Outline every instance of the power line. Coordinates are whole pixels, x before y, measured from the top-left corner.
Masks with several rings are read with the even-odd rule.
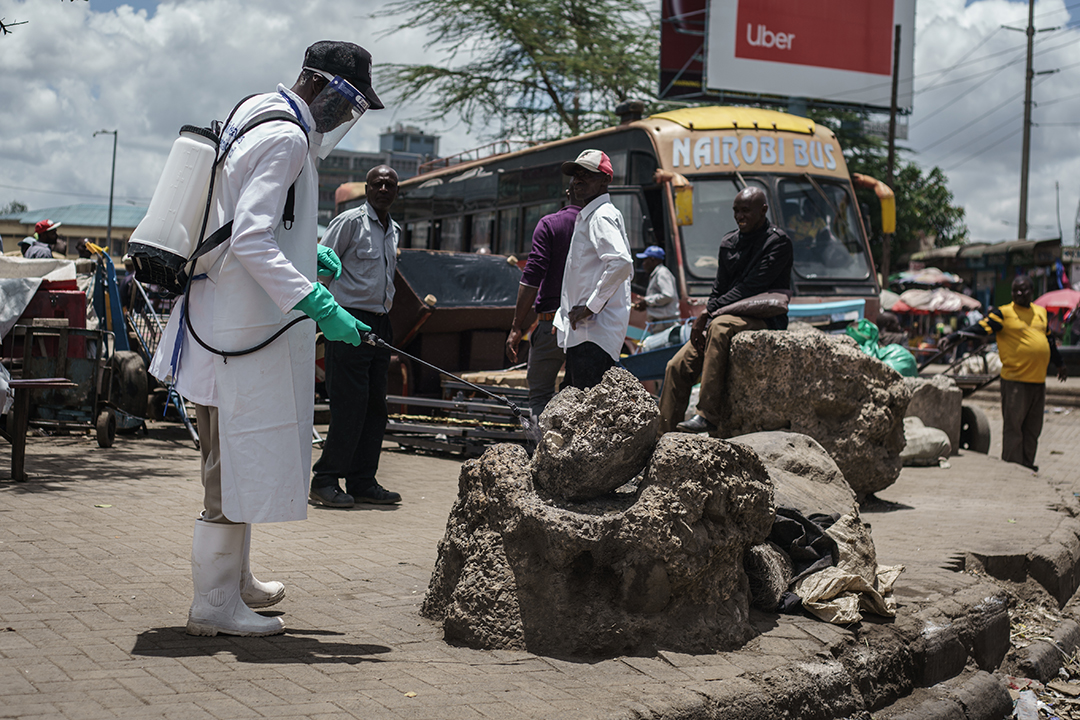
[[[1019,133],[1023,131],[1023,125],[1012,132],[993,143],[968,156],[963,160],[948,168],[948,171],[952,171],[972,159],[981,155]]]
[[[1007,124],[1003,124],[993,126],[987,131],[958,146],[953,147],[949,150],[941,157],[940,162],[944,163],[946,159],[956,154],[980,141],[986,137],[1002,130]],[[1013,120],[1020,120],[1023,116],[1018,116]]]
[[[988,35],[987,35],[973,48],[943,74],[937,79],[940,81],[957,66],[965,60],[978,49],[981,47],[1002,29],[1000,26]],[[937,85],[937,83],[932,83],[929,87],[921,89],[924,92],[934,89]]]
[[[964,92],[956,96],[933,111],[922,117],[918,121],[911,123],[911,127],[915,127],[951,106],[972,92],[991,80],[995,78],[997,70],[1017,63],[1023,58],[1021,57],[1011,62],[980,74],[985,74],[986,78],[979,83],[973,86]]]

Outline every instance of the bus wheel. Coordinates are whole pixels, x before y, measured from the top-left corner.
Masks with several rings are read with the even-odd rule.
[[[991,434],[988,419],[983,410],[977,406],[964,404],[961,410],[960,448],[984,454],[989,453],[991,438]]]

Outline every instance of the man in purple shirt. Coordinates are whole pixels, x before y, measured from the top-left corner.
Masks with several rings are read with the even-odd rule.
[[[553,324],[555,314],[559,307],[564,269],[576,219],[581,209],[567,192],[569,204],[560,210],[541,219],[534,232],[529,257],[523,270],[518,292],[514,319],[506,343],[506,352],[511,361],[516,362],[518,346],[522,338],[529,309],[535,305],[538,322],[530,337],[527,377],[529,392],[529,406],[533,417],[537,418],[555,393],[558,374],[565,360],[564,352],[558,345]]]

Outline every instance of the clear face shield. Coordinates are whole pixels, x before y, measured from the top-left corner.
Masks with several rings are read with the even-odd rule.
[[[329,84],[314,98],[309,107],[315,122],[315,132],[311,140],[319,145],[318,158],[325,158],[365,112],[369,108],[370,104],[366,97],[350,83],[339,76],[331,76],[327,73],[313,68],[304,68],[329,80]]]

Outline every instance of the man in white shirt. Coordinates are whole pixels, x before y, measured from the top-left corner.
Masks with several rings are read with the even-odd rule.
[[[387,419],[386,400],[390,350],[366,344],[354,346],[347,343],[328,341],[325,345],[326,382],[331,419],[321,456],[314,466],[309,503],[328,507],[347,508],[358,502],[381,504],[400,503],[401,495],[381,487],[376,478]],[[337,302],[389,344],[394,339],[388,314],[394,298],[394,279],[400,230],[389,214],[389,208],[398,195],[398,175],[392,168],[382,165],[369,171],[366,178],[366,201],[363,206],[349,210],[334,218],[320,243],[335,252],[341,263],[341,274],[329,282],[329,289]],[[347,491],[342,492],[338,484],[343,477]]]
[[[582,152],[575,161],[562,163],[562,173],[573,177],[570,190],[583,206],[576,220],[564,273],[559,309],[554,320],[559,345],[566,351],[566,368],[564,386],[586,389],[600,383],[605,371],[618,363],[629,320],[631,301],[630,281],[633,275],[633,262],[622,215],[611,202],[607,189],[613,177],[611,162],[604,152],[590,149]]]
[[[648,332],[653,333],[669,328],[679,321],[678,295],[674,276],[664,264],[665,252],[661,247],[653,245],[646,248],[644,252],[636,254],[636,257],[643,260],[642,266],[644,271],[650,274],[645,295],[634,304],[634,309],[647,311]]]

